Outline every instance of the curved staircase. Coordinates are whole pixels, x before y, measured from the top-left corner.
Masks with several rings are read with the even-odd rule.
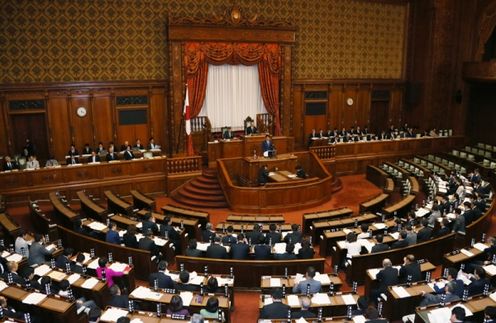
[[[217,169],[207,168],[202,171],[202,175],[191,180],[182,185],[173,191],[170,196],[177,202],[187,206],[198,208],[227,208],[228,205],[218,179]]]

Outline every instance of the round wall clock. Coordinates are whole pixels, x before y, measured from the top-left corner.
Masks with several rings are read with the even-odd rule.
[[[86,116],[87,112],[86,108],[84,107],[78,107],[76,113],[77,111],[77,115],[80,117],[82,117]]]
[[[352,106],[354,102],[353,98],[349,97],[350,98],[347,98],[346,102],[348,106]]]

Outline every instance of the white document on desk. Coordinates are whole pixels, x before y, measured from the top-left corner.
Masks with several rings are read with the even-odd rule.
[[[273,249],[275,254],[284,254],[286,251],[286,243],[282,242],[283,243],[275,243]]]
[[[428,318],[430,323],[443,323],[450,322],[451,312],[450,308],[446,307],[442,307],[444,308],[439,308],[432,310],[428,313]]]
[[[493,264],[489,264],[491,265],[487,265],[483,267],[486,272],[487,273],[491,276],[492,276],[496,275],[496,266]]]
[[[356,303],[356,302],[352,294],[342,294],[341,297],[343,301],[346,305],[355,305]]]
[[[383,223],[374,223],[373,225],[377,230],[381,230],[385,229],[386,225]]]
[[[61,281],[66,278],[67,275],[65,273],[55,270],[53,271],[52,271],[46,276],[48,276],[54,280],[57,281]]]
[[[393,232],[395,233],[390,233],[388,234],[396,240],[400,239],[399,238],[399,232]]]
[[[279,278],[270,278],[270,287],[280,287],[282,286],[281,282],[281,279]]]
[[[157,237],[153,237],[155,238],[153,239],[156,245],[162,247],[166,245],[167,241],[167,240]]]
[[[357,315],[359,316],[354,316],[352,320],[353,320],[354,323],[364,323],[366,322],[366,318],[362,315]]]
[[[113,270],[113,271],[120,272],[124,272],[128,265],[124,263],[112,263],[112,264],[109,268]]]
[[[221,286],[225,286],[227,284],[228,286],[232,286],[234,282],[232,278],[226,277],[228,278],[220,277],[216,277],[218,282],[218,285]]]
[[[49,271],[50,273],[51,269],[48,265],[44,264],[34,269],[34,274],[40,276],[45,276]]]
[[[5,259],[8,261],[12,261],[17,263],[21,261],[23,258],[23,256],[19,254],[15,253],[12,254]]]
[[[197,245],[197,250],[203,251],[205,252],[210,244],[211,243],[204,243],[198,242]]]
[[[26,304],[30,304],[37,305],[47,297],[47,295],[41,293],[35,292],[28,294],[22,301],[22,303]]]
[[[460,249],[460,252],[468,257],[473,257],[474,255],[473,253],[465,249]]]
[[[128,315],[128,311],[118,308],[108,308],[103,314],[100,319],[101,321],[110,322],[116,322],[119,318],[124,316],[124,317]]]
[[[135,288],[131,293],[130,295],[138,299],[146,299],[147,296],[150,291],[150,289],[146,287],[142,286]]]
[[[179,295],[181,298],[183,302],[183,305],[186,307],[190,306],[191,302],[193,298],[193,293],[188,291],[181,291]]]
[[[2,280],[0,280],[0,292],[4,290],[4,289],[8,287],[8,285]]]
[[[486,244],[482,243],[479,242],[479,243],[474,244],[474,248],[476,248],[481,251],[483,251],[489,247]]]
[[[399,298],[404,298],[409,297],[411,296],[405,288],[400,286],[395,286],[391,289],[397,294]]]
[[[342,240],[343,241],[339,241],[338,240],[337,245],[341,250],[342,248],[342,250],[347,248],[346,245],[346,241]]]
[[[490,294],[489,296],[495,303],[496,301],[496,292],[494,292]]]
[[[71,275],[67,278],[67,279],[71,285],[75,283],[81,276],[80,274],[75,273]]]
[[[108,227],[104,224],[100,222],[95,221],[90,223],[87,226],[94,230],[98,231],[102,231]]]
[[[316,274],[314,278],[314,279],[318,281],[323,285],[330,285],[331,281],[329,277],[329,275],[325,274]]]
[[[370,254],[372,247],[376,244],[370,241],[365,239],[361,239],[362,246],[364,246]]]
[[[300,303],[298,295],[288,295],[287,298],[287,305],[289,305],[291,307],[299,307],[300,305]]]
[[[313,304],[322,305],[328,305],[331,303],[328,295],[324,293],[317,293],[312,297],[311,301]]]
[[[98,266],[98,264],[99,258],[97,258],[95,259],[87,265],[87,268],[96,270]]]
[[[200,285],[204,280],[204,276],[197,275],[197,276],[191,278],[190,276],[189,284],[198,285]]]
[[[373,269],[368,269],[367,271],[371,277],[373,281],[377,279],[377,275],[380,271],[383,268],[371,268]]]
[[[98,279],[92,277],[92,278],[87,279],[81,286],[81,287],[86,289],[90,289],[94,288],[99,281]]]
[[[271,296],[266,296],[264,299],[264,306],[269,305],[273,303],[273,300]]]
[[[295,323],[308,323],[308,321],[307,321],[302,317],[301,317],[295,321],[297,322]]]

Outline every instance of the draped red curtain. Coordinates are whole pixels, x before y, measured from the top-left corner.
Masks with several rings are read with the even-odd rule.
[[[197,117],[205,100],[208,69],[208,64],[213,64],[217,65],[228,64],[237,65],[235,64],[251,65],[258,64],[259,75],[262,98],[267,111],[273,116],[276,136],[281,134],[279,115],[279,85],[281,65],[281,59],[280,46],[276,44],[244,43],[206,42],[187,42],[185,45],[184,65],[186,70],[186,74],[189,96],[188,95],[191,112],[191,117]]]

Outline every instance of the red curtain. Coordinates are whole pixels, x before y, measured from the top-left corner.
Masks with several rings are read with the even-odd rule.
[[[267,110],[273,117],[275,124],[275,135],[281,135],[279,116],[279,85],[281,65],[281,59],[280,46],[276,44],[244,43],[206,42],[189,42],[185,44],[184,64],[186,71],[186,75],[189,93],[189,101],[192,118],[198,116],[205,98],[208,69],[208,64],[213,64],[217,65],[228,64],[237,65],[235,64],[251,65],[258,64],[259,77],[260,81],[262,99]]]

